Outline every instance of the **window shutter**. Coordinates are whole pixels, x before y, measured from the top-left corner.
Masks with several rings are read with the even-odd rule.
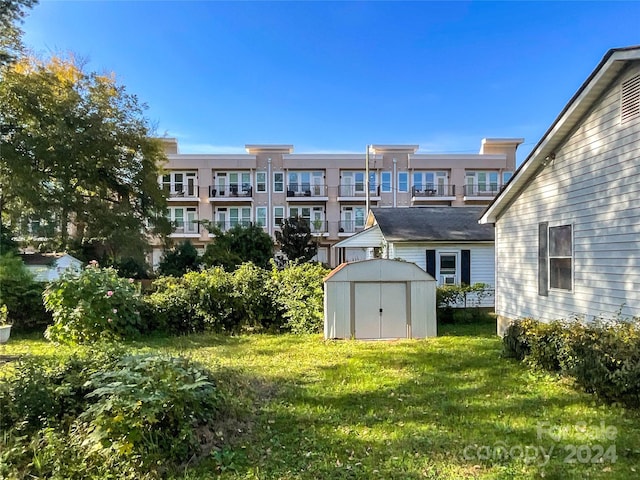
[[[461,284],[471,285],[471,254],[470,250],[461,250]]]
[[[538,242],[538,294],[541,296],[548,296],[548,233],[548,222],[539,223]]]
[[[426,250],[426,272],[430,275],[435,279],[436,277],[436,251],[434,250]]]

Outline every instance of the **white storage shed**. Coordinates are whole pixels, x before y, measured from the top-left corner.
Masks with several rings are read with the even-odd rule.
[[[372,339],[421,338],[437,336],[436,311],[436,280],[413,263],[384,259],[372,259],[363,261],[343,264],[334,269],[324,280],[324,339],[343,338]]]

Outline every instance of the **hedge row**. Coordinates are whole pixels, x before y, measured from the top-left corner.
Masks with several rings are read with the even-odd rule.
[[[637,318],[630,321],[597,321],[588,324],[578,321],[557,321],[545,323],[530,319],[522,319],[509,326],[503,339],[505,355],[511,357],[526,361],[533,366],[572,377],[585,391],[596,394],[608,402],[618,402],[630,407],[640,407],[640,323]]]
[[[88,266],[80,275],[68,276],[50,284],[44,294],[46,308],[53,314],[54,324],[48,327],[45,335],[51,340],[64,343],[86,343],[102,339],[125,339],[152,332],[163,332],[171,334],[183,334],[206,331],[234,333],[244,330],[290,331],[296,333],[314,333],[321,331],[323,320],[323,278],[329,271],[317,264],[292,264],[283,269],[265,270],[247,262],[233,272],[226,272],[221,266],[198,272],[191,272],[179,278],[163,277],[153,283],[152,293],[143,296],[132,281],[119,277],[113,268],[101,268],[95,263]]]

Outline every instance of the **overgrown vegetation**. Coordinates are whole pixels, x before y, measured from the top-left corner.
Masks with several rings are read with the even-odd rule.
[[[181,334],[206,331],[236,333],[244,329],[290,331],[298,333],[320,332],[322,326],[323,310],[323,288],[322,279],[329,271],[316,264],[291,264],[281,270],[274,267],[270,270],[265,270],[247,262],[233,272],[226,272],[221,266],[198,272],[191,272],[179,278],[162,278],[154,281],[154,292],[147,297],[144,318],[153,329],[163,330],[173,334]]]
[[[0,419],[3,435],[0,441],[0,478],[49,478],[64,479],[105,478],[161,478],[165,471],[208,452],[215,444],[216,419],[225,414],[225,401],[210,372],[186,359],[155,354],[132,354],[121,351],[94,347],[91,351],[84,350],[59,359],[24,357],[6,370],[0,388]]]
[[[85,343],[108,339],[134,338],[144,330],[140,315],[141,297],[132,280],[121,278],[114,268],[101,268],[95,261],[79,274],[72,273],[63,275],[60,279],[49,284],[44,293],[44,304],[53,317],[53,324],[46,329],[45,336],[52,341],[63,343]]]
[[[20,258],[12,253],[0,255],[0,302],[6,305],[8,319],[15,331],[27,331],[39,328],[43,330],[51,320],[51,316],[46,312],[42,301],[43,285],[36,282],[33,275],[29,272]]]
[[[506,361],[500,357],[502,343],[492,323],[444,325],[435,339],[387,342],[325,341],[318,335],[228,335],[204,334],[165,338],[155,337],[129,344],[129,348],[160,355],[185,355],[215,372],[218,392],[232,392],[232,399],[247,402],[247,408],[226,415],[234,419],[239,415],[246,421],[225,430],[222,422],[213,450],[162,473],[163,478],[198,480],[250,480],[383,479],[387,480],[530,479],[534,478],[620,480],[636,478],[640,454],[640,413],[614,405],[602,405],[591,396],[571,387],[571,383],[543,371],[533,371],[521,363]],[[42,473],[58,467],[64,477],[63,465],[74,465],[77,473],[66,478],[87,478],[82,461],[68,446],[60,443],[54,448],[55,439],[25,449],[25,455],[40,453]],[[42,341],[17,337],[5,346],[7,355],[30,351],[45,357],[60,357],[66,350]],[[598,461],[598,445],[607,450],[614,445],[616,455]],[[571,445],[581,450],[580,460],[571,456]],[[14,469],[17,464],[4,462],[4,469]],[[608,438],[602,425],[616,432]],[[10,450],[0,443],[0,455]],[[5,364],[0,370],[12,369],[15,364]]]
[[[504,355],[527,361],[532,366],[573,378],[578,385],[588,392],[594,393],[608,402],[619,402],[631,407],[640,407],[640,325],[637,319],[629,321],[595,321],[587,324],[577,320],[545,323],[529,319],[515,321],[507,330],[504,339]]]

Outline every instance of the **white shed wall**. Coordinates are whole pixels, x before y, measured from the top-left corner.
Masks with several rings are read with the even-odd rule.
[[[604,95],[556,153],[555,160],[548,164],[501,216],[496,223],[496,276],[497,280],[496,313],[506,319],[532,317],[547,321],[576,315],[590,317],[602,315],[611,316],[620,311],[625,317],[640,314],[640,189],[640,118],[620,124],[620,82],[640,73],[640,66],[636,65]],[[549,222],[549,226],[573,224],[574,246],[574,291],[549,290],[548,296],[538,296],[538,226],[539,222]]]

